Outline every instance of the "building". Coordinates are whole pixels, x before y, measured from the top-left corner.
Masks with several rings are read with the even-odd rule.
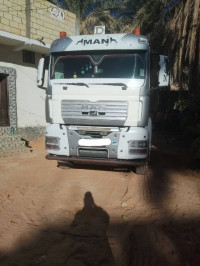
[[[51,42],[59,37],[59,31],[65,31],[70,35],[75,35],[76,15],[66,10],[64,10],[46,0],[0,0],[0,135],[19,132],[24,139],[31,138],[35,134],[39,134],[44,131],[46,125],[45,116],[45,90],[39,89],[36,85],[37,67],[39,59],[44,55],[48,54]]]

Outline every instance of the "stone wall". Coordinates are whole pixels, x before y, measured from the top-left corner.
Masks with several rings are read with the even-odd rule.
[[[23,139],[29,142],[30,141],[38,141],[44,138],[45,137],[45,133],[46,127],[26,127],[22,128],[18,128],[15,132],[15,133],[20,135],[22,138]]]
[[[59,38],[59,32],[66,31],[68,35],[74,35],[75,31],[76,15],[68,11],[59,8],[46,0],[34,1],[36,0],[0,0],[0,30],[4,31],[36,40],[42,40],[44,43],[51,44],[53,40]]]

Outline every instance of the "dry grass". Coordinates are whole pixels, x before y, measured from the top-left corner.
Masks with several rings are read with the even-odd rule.
[[[97,26],[106,25],[106,33],[112,33],[116,32],[116,23],[115,19],[106,12],[98,11],[98,10],[96,11],[91,13],[81,24],[81,34],[93,34],[94,32],[94,26]]]

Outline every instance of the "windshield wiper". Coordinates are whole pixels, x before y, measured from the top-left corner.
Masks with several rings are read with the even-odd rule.
[[[85,83],[60,83],[58,84],[67,85],[74,85],[83,86],[90,87]]]
[[[103,85],[116,86],[122,86],[122,90],[126,90],[127,89],[127,85],[123,83],[93,83],[91,84],[98,85]]]

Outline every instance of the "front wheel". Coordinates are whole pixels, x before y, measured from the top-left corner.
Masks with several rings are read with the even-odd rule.
[[[135,169],[135,173],[139,175],[143,175],[147,174],[148,166],[148,164],[143,164],[145,165],[137,166]]]
[[[64,162],[62,161],[57,161],[57,167],[63,169],[69,169],[73,167],[73,164]]]

